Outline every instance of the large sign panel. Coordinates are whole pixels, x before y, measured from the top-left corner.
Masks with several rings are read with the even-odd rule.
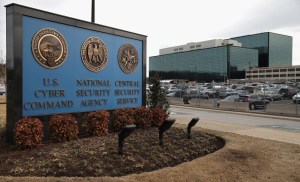
[[[142,106],[142,66],[141,59],[143,55],[142,41],[114,35],[90,30],[43,20],[35,18],[24,16],[22,21],[23,25],[22,56],[23,57],[22,78],[23,89],[22,94],[22,115],[27,116],[48,115],[62,113],[82,112],[98,110],[108,110],[120,108]]]

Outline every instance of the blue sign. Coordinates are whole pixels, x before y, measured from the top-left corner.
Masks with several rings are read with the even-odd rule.
[[[113,110],[111,109],[134,107],[142,106],[142,59],[143,55],[142,41],[114,35],[90,30],[57,23],[24,16],[23,19],[23,40],[22,44],[23,50],[23,87],[22,116],[28,116],[49,115],[63,113],[83,112],[99,110]],[[138,56],[135,61],[139,61],[131,71],[126,72],[120,63],[124,62],[125,68],[127,63],[126,59],[133,59],[130,51],[135,48]],[[94,70],[86,66],[82,57],[85,57],[87,63],[96,65],[102,63],[102,68]],[[53,57],[58,56],[58,61],[51,61],[49,58],[49,63],[43,62],[43,56]],[[124,51],[124,57],[120,56],[120,49],[126,45],[131,45],[130,50]],[[90,37],[92,43],[84,51],[82,47]],[[49,29],[51,31],[54,39],[44,37]],[[57,55],[53,54],[50,50],[57,49],[61,54]],[[105,49],[100,50],[100,46],[105,47]],[[41,53],[39,55],[34,53]]]

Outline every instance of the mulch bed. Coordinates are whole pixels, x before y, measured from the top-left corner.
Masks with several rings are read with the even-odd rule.
[[[158,131],[157,127],[144,130],[140,129],[136,129],[129,137],[125,139],[124,151],[124,155],[118,155],[118,132],[113,132],[105,136],[93,137],[84,137],[76,141],[56,143],[49,141],[44,143],[41,147],[29,150],[21,150],[13,146],[6,144],[1,138],[0,145],[0,176],[79,176],[83,177],[92,176],[98,177],[103,176],[122,176],[130,174],[157,170],[166,167],[171,167],[211,153],[222,148],[225,144],[223,139],[214,135],[205,133],[200,131],[192,131],[192,139],[187,139],[187,131],[179,128],[173,127],[164,133],[164,146],[159,146]]]

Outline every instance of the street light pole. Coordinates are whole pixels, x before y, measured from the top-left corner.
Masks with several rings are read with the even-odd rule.
[[[194,77],[196,83],[196,69],[197,67],[195,65],[195,70],[194,75],[195,79]]]
[[[231,67],[230,58],[230,44],[227,44],[227,78],[229,85],[230,83],[230,65]]]

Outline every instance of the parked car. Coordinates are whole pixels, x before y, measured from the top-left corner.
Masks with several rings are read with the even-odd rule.
[[[283,98],[283,96],[277,92],[275,91],[263,91],[265,92],[258,95],[265,99],[269,101],[275,101],[282,100]]]
[[[259,108],[266,108],[266,105],[269,104],[269,101],[265,99],[264,99],[258,95],[254,94],[252,94],[248,95],[240,96],[238,100],[240,102],[248,102],[249,104],[249,109],[252,110]]]
[[[210,97],[206,94],[204,94],[200,92],[197,90],[195,91],[188,93],[190,94],[185,93],[183,96],[183,103],[186,104],[190,104],[190,100],[193,98],[205,99],[208,100],[209,98]]]
[[[227,97],[223,99],[218,101],[217,103],[217,107],[221,107],[219,106],[223,103],[221,102],[237,102],[239,98],[239,96],[237,95],[230,95],[232,96],[227,96]]]
[[[280,94],[284,97],[282,98],[287,98],[292,99],[293,96],[297,94],[298,90],[290,88],[286,88],[284,87],[279,89],[279,94]]]
[[[236,91],[239,96],[248,95],[250,94],[250,92],[246,90],[236,90]]]
[[[0,87],[0,95],[2,95],[6,93],[6,92],[5,88]]]
[[[176,87],[171,87],[167,89],[167,94],[173,92],[175,92],[181,90]]]
[[[293,103],[296,103],[294,104],[299,103],[300,103],[300,92],[299,92],[295,95],[294,95],[292,99],[293,99]]]
[[[217,90],[215,89],[205,89],[201,91],[202,94],[207,95],[211,98],[217,97]]]
[[[224,89],[219,90],[218,94],[219,98],[225,98],[231,95],[238,95],[238,94],[235,90],[228,88]]]

